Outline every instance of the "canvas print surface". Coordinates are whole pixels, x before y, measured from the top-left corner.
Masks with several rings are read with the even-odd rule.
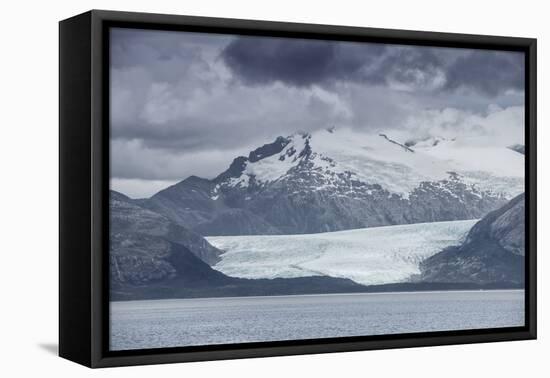
[[[124,350],[511,327],[524,326],[525,307],[525,163],[524,54],[518,52],[214,34],[114,28],[110,30],[110,350]]]

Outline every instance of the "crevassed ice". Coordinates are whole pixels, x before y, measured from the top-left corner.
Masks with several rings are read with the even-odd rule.
[[[246,278],[284,278],[314,276],[326,276],[348,278],[356,282],[367,285],[391,283],[407,281],[412,275],[420,273],[419,266],[421,261],[437,253],[446,247],[459,244],[477,220],[466,220],[380,227],[325,233],[299,235],[206,237],[208,241],[216,247],[224,251],[222,260],[213,267],[230,276]]]

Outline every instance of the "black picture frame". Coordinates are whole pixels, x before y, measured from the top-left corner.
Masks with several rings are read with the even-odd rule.
[[[214,18],[92,10],[59,23],[59,147],[59,204],[60,220],[59,231],[59,356],[90,367],[101,367],[257,357],[457,344],[536,339],[536,259],[536,39],[335,26]],[[357,41],[517,51],[525,52],[526,63],[525,153],[526,193],[526,269],[525,296],[526,322],[524,327],[369,336],[208,346],[116,351],[108,351],[108,297],[109,151],[109,55],[107,29],[114,26],[148,29],[175,30]]]

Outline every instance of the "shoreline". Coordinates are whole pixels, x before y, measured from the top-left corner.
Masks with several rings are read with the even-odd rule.
[[[280,298],[309,297],[349,296],[373,295],[385,295],[431,293],[433,294],[437,293],[439,294],[451,292],[455,293],[488,292],[525,292],[525,288],[482,288],[472,289],[456,288],[458,289],[436,290],[416,290],[376,291],[354,292],[330,293],[300,294],[262,295],[264,296],[251,295],[249,296],[217,296],[195,297],[167,298],[135,299],[109,301],[109,304],[118,303],[146,301],[163,301],[202,300],[216,300],[251,299]]]

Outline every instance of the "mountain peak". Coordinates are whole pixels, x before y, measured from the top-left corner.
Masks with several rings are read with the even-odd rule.
[[[132,200],[127,196],[122,193],[119,192],[111,189],[109,192],[110,192],[110,199],[113,200],[121,201],[123,202],[128,201],[128,202]]]
[[[291,136],[299,136],[303,138],[301,139],[307,139],[311,138],[311,134],[308,132],[301,130],[299,130],[294,134]]]
[[[249,155],[248,160],[253,163],[267,157],[269,157],[279,153],[290,143],[290,139],[280,136],[273,142],[268,144],[264,144],[264,145],[250,152]]]
[[[217,176],[213,181],[217,183],[222,182],[230,178],[235,177],[239,177],[242,173],[246,167],[246,165],[249,160],[248,158],[243,156],[239,156],[233,160],[228,169]]]

